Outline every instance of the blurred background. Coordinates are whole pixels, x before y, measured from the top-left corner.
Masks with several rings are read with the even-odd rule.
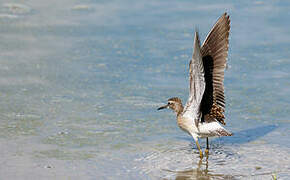
[[[122,0],[52,0],[48,1],[30,0],[1,0],[0,7],[0,179],[173,179],[272,179],[275,175],[279,179],[288,179],[290,175],[290,122],[289,118],[290,106],[290,59],[290,1],[207,1],[164,1],[142,0],[136,1]],[[188,95],[188,64],[192,54],[193,36],[195,28],[199,30],[202,42],[216,21],[226,11],[231,19],[230,45],[228,63],[228,68],[225,73],[226,117],[227,128],[235,134],[233,137],[217,138],[210,138],[210,158],[201,160],[192,138],[178,128],[176,124],[175,115],[170,111],[157,112],[157,108],[166,102],[168,98],[178,96],[186,103]],[[200,144],[205,147],[203,139]]]

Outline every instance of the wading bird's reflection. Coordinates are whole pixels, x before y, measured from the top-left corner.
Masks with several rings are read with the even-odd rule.
[[[176,178],[174,179],[179,180],[196,179],[212,179],[213,177],[230,178],[229,175],[219,174],[214,174],[214,173],[209,171],[208,168],[209,168],[209,164],[208,157],[205,157],[207,158],[203,161],[202,159],[199,159],[199,161],[197,164],[197,168],[189,170],[181,171],[176,172]]]
[[[176,175],[176,180],[194,179],[208,179],[210,178],[208,174],[208,158],[207,156],[205,160],[204,163],[202,159],[199,159],[199,162],[197,164],[197,168],[195,169],[188,170],[182,171],[178,171]]]

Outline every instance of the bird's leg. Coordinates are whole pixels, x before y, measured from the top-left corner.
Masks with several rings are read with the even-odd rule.
[[[200,158],[202,159],[203,158],[203,154],[199,145],[198,140],[196,140],[196,144],[200,154]]]
[[[205,153],[208,157],[209,151],[209,141],[207,136],[206,141],[206,146]]]

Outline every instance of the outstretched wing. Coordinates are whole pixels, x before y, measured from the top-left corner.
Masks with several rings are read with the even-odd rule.
[[[206,87],[205,88],[205,92],[202,99],[201,106],[201,110],[204,116],[205,115],[209,114],[210,117],[215,119],[219,121],[220,123],[225,124],[224,119],[225,119],[224,115],[225,105],[224,87],[223,83],[224,79],[224,71],[226,67],[228,52],[229,41],[230,21],[229,17],[225,12],[218,20],[209,33],[202,46],[201,49],[202,58],[204,66]],[[202,119],[202,121],[206,121],[207,119]]]
[[[191,119],[195,119],[195,123],[197,126],[201,115],[200,110],[200,104],[204,93],[205,87],[204,71],[200,46],[199,36],[197,32],[195,32],[194,47],[194,52],[192,58],[189,65],[190,77],[189,97],[183,112],[183,115]]]

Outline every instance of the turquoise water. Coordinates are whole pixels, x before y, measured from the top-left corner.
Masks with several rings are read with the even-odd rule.
[[[290,38],[289,31],[290,3],[282,1],[265,2],[261,1],[245,1],[241,2],[223,1],[216,2],[204,1],[134,1],[61,0],[42,1],[30,0],[21,2],[4,0],[0,2],[0,151],[0,179],[171,179],[270,179],[276,176],[280,179],[288,179],[290,175],[290,121],[288,117],[290,110],[290,85],[289,81],[290,73]],[[210,139],[211,148],[209,158],[201,161],[197,150],[191,138],[177,127],[174,114],[169,111],[158,112],[156,109],[171,97],[178,96],[185,102],[188,95],[188,63],[192,53],[193,33],[197,27],[203,40],[211,27],[221,14],[227,11],[231,17],[231,28],[228,67],[225,74],[226,114],[227,129],[236,134],[232,137]],[[200,143],[205,148],[205,143],[202,139]]]

